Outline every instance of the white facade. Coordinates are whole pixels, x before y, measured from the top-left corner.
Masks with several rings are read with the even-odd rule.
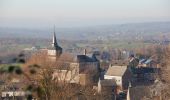
[[[8,94],[9,97],[16,96],[25,96],[25,92],[21,91],[15,91],[13,92],[10,91],[6,92],[2,92],[2,97],[6,97]]]
[[[104,79],[111,79],[115,80],[116,84],[120,86],[122,86],[122,77],[120,76],[116,76],[104,75]]]
[[[63,82],[62,81],[64,82],[65,81],[69,83],[79,83],[79,74],[77,70],[76,69],[71,71],[65,70],[56,70],[53,75],[53,80],[59,81]]]
[[[56,50],[48,50],[48,55],[51,56],[56,56]]]

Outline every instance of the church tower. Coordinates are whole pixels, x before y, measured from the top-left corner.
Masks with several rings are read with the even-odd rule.
[[[51,60],[57,60],[57,58],[59,58],[62,53],[62,48],[58,45],[55,32],[55,28],[54,27],[53,39],[52,40],[52,44],[50,48],[48,50],[48,55]]]

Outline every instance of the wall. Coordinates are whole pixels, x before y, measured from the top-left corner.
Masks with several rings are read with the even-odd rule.
[[[130,80],[131,82],[132,74],[129,69],[127,69],[122,77],[122,86],[123,88],[121,89],[125,90],[128,89],[129,84]]]
[[[104,75],[104,79],[114,79],[115,80],[117,85],[121,87],[122,87],[122,77],[120,76],[114,76]]]

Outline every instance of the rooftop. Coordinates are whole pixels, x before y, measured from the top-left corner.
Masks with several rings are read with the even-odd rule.
[[[79,62],[96,62],[97,60],[94,56],[90,57],[86,55],[77,55],[76,61]]]
[[[127,66],[110,66],[107,71],[106,74],[106,75],[115,76],[123,76],[127,68]]]

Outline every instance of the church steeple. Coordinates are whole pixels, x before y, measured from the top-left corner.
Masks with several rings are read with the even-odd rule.
[[[55,32],[55,27],[54,25],[54,30],[52,42],[52,46],[50,46],[50,48],[48,50],[48,55],[50,59],[55,60],[59,58],[59,57],[62,53],[62,48],[58,45]]]
[[[55,30],[55,25],[54,27],[54,31],[53,36],[52,45],[53,47],[58,46],[56,37]]]

